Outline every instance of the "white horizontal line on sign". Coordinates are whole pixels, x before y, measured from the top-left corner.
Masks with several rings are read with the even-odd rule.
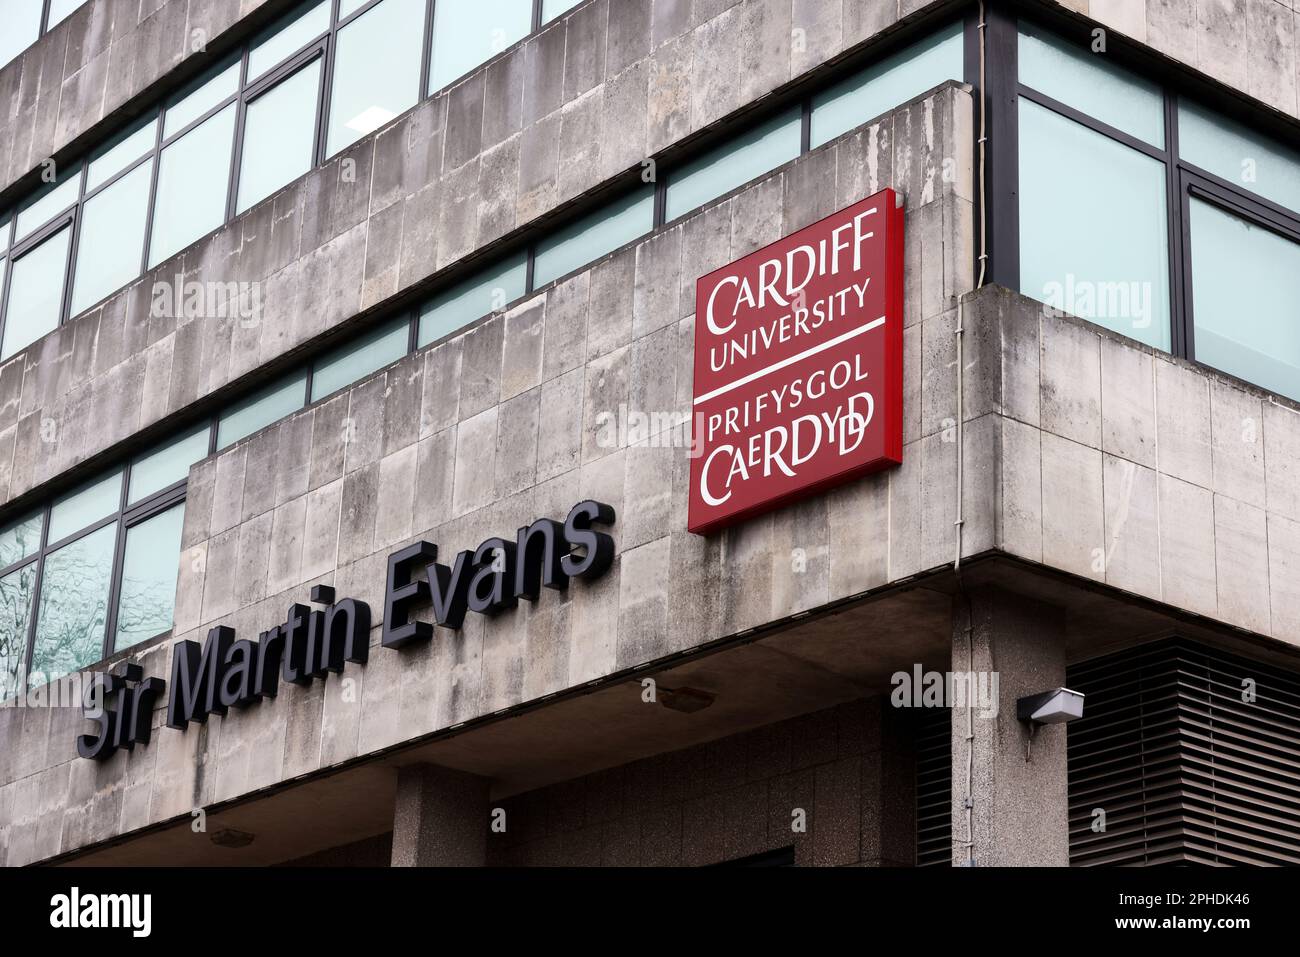
[[[887,319],[884,315],[864,325],[797,354],[779,361],[762,369],[755,371],[694,399],[693,404],[697,405],[722,395],[734,389],[801,361],[867,332],[884,324]]]

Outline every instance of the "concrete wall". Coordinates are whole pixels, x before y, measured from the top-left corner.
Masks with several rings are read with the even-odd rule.
[[[672,752],[517,796],[495,806],[505,811],[505,832],[488,833],[489,866],[696,866],[714,864],[792,847],[796,866],[909,866],[915,859],[915,772],[908,715],[891,708],[883,698],[872,698],[822,711],[693,748]]]
[[[1226,376],[1175,358],[1082,321],[1046,315],[1040,303],[991,287],[981,292],[968,312],[978,351],[968,386],[972,416],[986,410],[997,418],[1000,472],[996,539],[1001,550],[1244,629],[1300,645],[1300,427],[1300,406]]]
[[[609,18],[610,0],[589,2],[250,210],[102,303],[29,346],[0,366],[0,500],[11,500],[209,396],[361,313],[422,286],[441,271],[649,158],[894,24],[901,13],[894,3],[862,5],[855,0],[809,3],[786,0],[614,0],[617,16]],[[155,281],[176,285],[180,281],[258,283],[263,307],[256,322],[218,316],[151,317]],[[170,0],[159,13],[185,8],[185,0]],[[791,38],[796,21],[805,34],[797,49]],[[907,12],[940,4],[902,3]],[[56,43],[55,33],[36,49]]]
[[[215,622],[250,637],[271,626],[319,580],[369,602],[379,623],[388,552],[421,536],[446,550],[467,547],[543,516],[562,517],[580,498],[597,497],[617,508],[618,561],[609,574],[490,621],[472,614],[459,634],[398,652],[377,649],[366,666],[306,687],[285,686],[275,700],[183,733],[161,728],[151,746],[98,763],[75,758],[76,712],[45,709],[0,710],[0,775],[0,822],[8,822],[8,863],[46,857],[312,771],[942,565],[952,558],[955,487],[951,329],[957,293],[969,287],[973,259],[969,169],[972,105],[969,93],[952,84],[784,167],[773,174],[499,314],[209,458],[191,469],[177,591],[175,637],[201,639]],[[689,411],[695,278],[889,184],[906,195],[907,394],[904,466],[706,539],[686,533],[687,449],[649,440],[639,447],[601,442],[600,415],[625,407],[652,412]],[[992,547],[994,529],[975,507],[992,496],[994,443],[977,423],[968,434],[968,554]],[[169,675],[170,640],[135,653],[149,674]],[[958,159],[951,182],[942,175],[947,156]]]
[[[1292,118],[1300,117],[1297,92],[1300,87],[1300,65],[1297,61],[1297,10],[1293,0],[1049,0],[1068,10],[1079,13],[1259,101]]]

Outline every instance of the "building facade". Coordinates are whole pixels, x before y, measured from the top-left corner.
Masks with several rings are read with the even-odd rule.
[[[0,201],[0,854],[4,864],[631,865],[913,865],[1280,864],[1300,861],[1300,325],[1291,316],[1300,255],[1298,12],[1281,0],[314,0],[36,0],[1,5],[15,25],[0,47]],[[901,455],[892,467],[830,483],[701,535],[689,530],[698,381],[697,281],[886,189],[901,203]],[[1064,725],[1021,720],[1018,700],[1063,686],[1084,693],[1083,716]]]

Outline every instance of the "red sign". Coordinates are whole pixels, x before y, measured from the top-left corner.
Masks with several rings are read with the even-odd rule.
[[[688,530],[703,534],[875,470],[902,462],[903,212],[892,189],[887,189],[697,280],[692,461]]]

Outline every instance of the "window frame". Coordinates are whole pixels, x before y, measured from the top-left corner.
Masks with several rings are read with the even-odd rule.
[[[990,101],[990,162],[986,172],[991,222],[991,280],[1020,292],[1019,207],[1019,136],[1016,105],[1022,97],[1165,165],[1171,347],[1168,353],[1269,392],[1273,390],[1196,359],[1190,205],[1192,197],[1203,200],[1246,222],[1300,244],[1300,210],[1292,210],[1199,167],[1180,155],[1179,98],[1200,104],[1221,116],[1224,111],[1207,99],[1176,88],[1172,75],[1143,66],[1141,57],[1120,56],[1116,65],[1159,87],[1163,102],[1165,144],[1162,150],[1020,82],[1017,49],[1022,24],[1065,40],[1078,39],[1081,27],[1068,28],[1037,17],[1019,16],[994,8],[989,15],[989,77],[986,84]],[[1262,140],[1280,140],[1274,132],[1248,120],[1243,121],[1251,134]],[[998,51],[1011,50],[1010,55],[991,56],[996,42]]]
[[[35,566],[31,607],[27,621],[22,669],[14,690],[17,695],[29,690],[46,565],[51,554],[111,525],[116,525],[103,637],[99,657],[78,667],[83,668],[101,661],[124,649],[116,648],[117,626],[127,534],[129,530],[186,501],[187,477],[153,493],[133,505],[128,502],[131,470],[139,456],[135,456],[119,467],[121,485],[116,506],[112,512],[54,541],[49,540],[51,512],[58,498],[46,501],[38,509],[22,511],[20,515],[41,514],[42,526],[39,547],[30,554],[0,570],[0,579],[29,566]]]

